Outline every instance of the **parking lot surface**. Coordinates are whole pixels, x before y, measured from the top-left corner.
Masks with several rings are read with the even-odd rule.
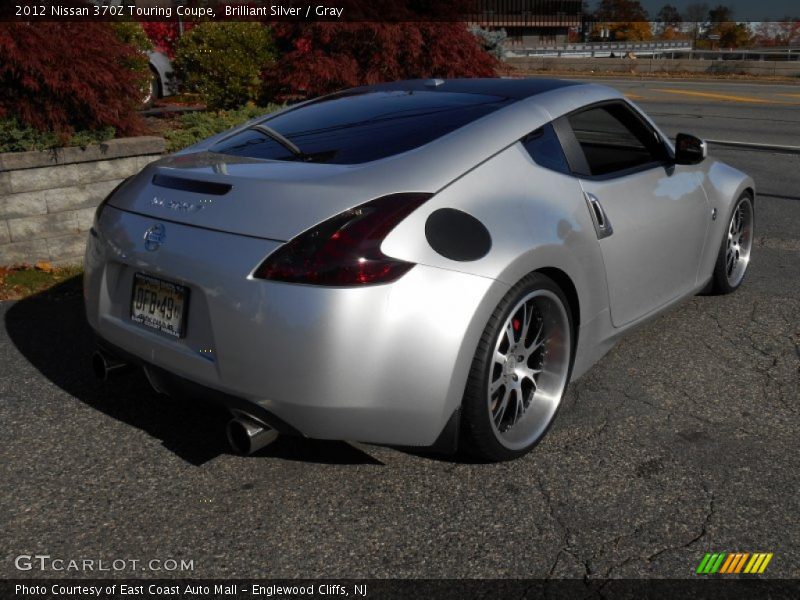
[[[746,282],[737,293],[724,297],[696,296],[622,340],[599,364],[570,387],[555,425],[542,443],[524,459],[502,464],[476,464],[462,458],[425,455],[355,443],[286,439],[246,459],[229,453],[224,438],[225,414],[219,410],[156,396],[140,373],[129,373],[104,384],[94,381],[88,364],[93,341],[83,316],[80,289],[75,281],[44,297],[0,304],[0,548],[2,577],[87,576],[93,573],[19,572],[14,568],[14,556],[39,553],[67,559],[192,559],[193,572],[118,573],[122,575],[217,577],[671,577],[692,577],[705,552],[774,552],[766,577],[800,577],[800,485],[798,452],[800,365],[800,156],[714,149],[716,155],[753,175],[759,187],[754,256]]]

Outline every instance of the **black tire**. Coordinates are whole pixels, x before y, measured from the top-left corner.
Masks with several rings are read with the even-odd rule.
[[[528,453],[544,436],[554,420],[569,381],[573,363],[575,334],[569,302],[564,293],[554,281],[540,273],[532,273],[522,279],[506,294],[492,314],[480,339],[469,375],[462,404],[460,449],[480,459],[494,462],[515,459]],[[549,405],[547,409],[531,408],[540,400],[526,392],[520,396],[509,396],[503,405],[511,402],[510,398],[525,397],[527,402],[519,419],[508,426],[507,431],[519,424],[523,431],[530,424],[532,438],[523,437],[517,446],[501,439],[506,435],[498,425],[495,413],[500,392],[494,400],[489,385],[508,377],[509,366],[507,362],[501,366],[495,357],[502,344],[509,344],[507,327],[517,328],[519,320],[512,318],[529,309],[519,307],[523,301],[533,303],[542,301],[554,305],[552,309],[560,325],[556,326],[553,318],[552,332],[547,333],[543,330],[548,308],[539,313],[539,333],[547,339],[541,342],[542,354],[540,368],[544,368],[544,361],[555,355],[559,361],[559,368],[566,370],[558,377],[564,383],[554,409]],[[518,343],[525,344],[525,336],[537,326],[531,323],[533,328],[521,331]],[[532,356],[524,362],[516,363],[524,368],[536,357]],[[532,411],[527,422],[522,419],[528,410]],[[498,419],[502,426],[505,409]],[[551,356],[551,341],[556,350]],[[539,419],[539,412],[547,413]],[[508,356],[516,353],[509,351]]]
[[[709,293],[716,295],[722,295],[731,293],[740,287],[745,278],[751,256],[754,234],[755,216],[753,198],[750,192],[746,192],[739,197],[727,219],[726,231],[723,237],[718,253],[709,287]],[[746,225],[746,256],[744,266],[740,276],[732,277],[729,259],[729,242],[733,221],[736,217],[739,210],[744,210],[749,221]],[[733,251],[736,261],[740,260],[739,249]],[[741,244],[737,248],[742,249]]]

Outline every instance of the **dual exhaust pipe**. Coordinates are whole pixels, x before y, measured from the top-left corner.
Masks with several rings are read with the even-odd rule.
[[[239,411],[232,411],[234,416],[228,423],[226,427],[226,436],[231,449],[238,454],[244,456],[254,453],[272,443],[278,438],[278,432],[254,417]],[[91,360],[91,368],[96,378],[101,381],[107,381],[112,377],[130,370],[132,365],[98,348],[93,354]],[[159,389],[146,371],[152,387],[159,393],[165,393]]]
[[[278,432],[265,424],[248,415],[240,413],[234,413],[234,418],[228,422],[226,430],[228,442],[232,450],[238,454],[244,456],[252,454],[274,442],[278,436]]]

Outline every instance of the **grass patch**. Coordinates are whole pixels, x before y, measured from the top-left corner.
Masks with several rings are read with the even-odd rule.
[[[53,267],[49,263],[41,262],[34,266],[20,265],[9,267],[0,267],[0,300],[18,300],[47,291],[55,286],[82,274],[83,270],[80,266]]]

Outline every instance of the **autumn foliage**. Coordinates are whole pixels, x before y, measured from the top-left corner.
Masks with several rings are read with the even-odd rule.
[[[394,80],[437,77],[493,77],[499,61],[482,49],[477,38],[468,31],[465,24],[449,22],[397,23],[360,22],[356,23],[318,23],[308,24],[280,23],[273,26],[273,35],[282,57],[264,74],[267,96],[280,100],[318,96],[343,88]]]
[[[609,30],[612,41],[644,41],[652,39],[652,32],[647,11],[642,6],[640,0],[600,0],[598,7],[594,14],[594,18],[598,21],[593,30],[591,35],[593,39],[600,39],[599,31],[603,29]]]
[[[167,55],[170,59],[174,58],[178,43],[181,37],[180,26],[178,22],[172,21],[148,21],[141,24],[147,35],[152,42],[155,49]],[[188,33],[194,26],[196,22],[188,21],[182,24],[184,33]]]
[[[139,58],[137,49],[120,41],[109,23],[93,22],[68,23],[42,22],[34,24],[0,22],[0,119],[13,117],[37,129],[52,131],[65,136],[76,130],[94,130],[112,126],[122,135],[138,133],[140,125],[136,111],[142,97],[141,76],[129,67]]]

